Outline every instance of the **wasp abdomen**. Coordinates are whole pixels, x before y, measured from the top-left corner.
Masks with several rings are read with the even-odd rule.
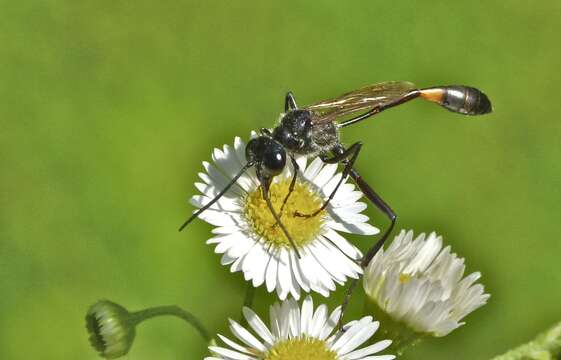
[[[492,111],[492,106],[488,97],[480,90],[472,87],[462,86],[444,86],[440,87],[435,87],[420,90],[420,97],[433,102],[437,103],[450,111],[467,115],[479,115],[488,113]]]

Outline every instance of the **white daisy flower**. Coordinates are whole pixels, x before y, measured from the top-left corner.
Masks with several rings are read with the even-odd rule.
[[[357,262],[363,255],[338,232],[367,235],[377,234],[379,230],[366,222],[370,219],[361,213],[367,205],[357,200],[363,195],[353,184],[343,182],[328,207],[317,216],[308,218],[295,215],[296,211],[306,214],[319,209],[336,185],[342,174],[336,173],[337,165],[326,165],[318,157],[309,164],[304,156],[297,159],[299,167],[298,181],[281,215],[282,221],[295,243],[301,258],[296,253],[275,220],[262,196],[260,184],[253,168],[246,171],[226,193],[207,210],[198,217],[217,227],[212,232],[217,235],[209,240],[206,244],[216,244],[215,252],[223,255],[221,261],[222,265],[231,265],[231,272],[243,271],[245,279],[257,287],[265,284],[269,293],[275,290],[282,301],[289,293],[298,300],[301,289],[307,292],[314,291],[326,296],[339,284],[344,284],[347,278],[358,278],[363,271]],[[196,188],[203,194],[192,198],[191,203],[199,208],[209,203],[246,164],[245,143],[236,136],[233,147],[224,145],[223,150],[215,149],[212,156],[213,164],[202,162],[206,172],[198,174],[204,183],[195,183]],[[294,169],[289,160],[281,174],[275,177],[270,188],[270,197],[274,208],[279,212],[288,191]]]
[[[475,282],[482,276],[478,271],[463,278],[465,268],[464,259],[451,252],[450,245],[442,249],[442,237],[432,233],[427,237],[423,233],[413,240],[413,232],[401,230],[387,250],[380,249],[366,269],[363,281],[364,288],[369,300],[375,304],[375,312],[382,311],[381,317],[390,319],[405,326],[416,333],[426,334],[437,337],[444,336],[465,323],[460,321],[468,314],[485,304],[490,296],[484,293],[484,286]]]
[[[372,345],[355,350],[369,339],[378,330],[379,322],[373,321],[371,316],[367,316],[357,321],[350,322],[344,326],[344,332],[338,331],[332,334],[337,324],[341,311],[340,307],[336,308],[328,317],[327,305],[320,305],[314,312],[312,298],[308,296],[304,299],[301,310],[296,301],[292,299],[286,300],[282,304],[276,303],[270,307],[270,328],[249,308],[242,309],[244,316],[256,336],[235,321],[230,320],[230,330],[242,344],[237,343],[219,334],[217,335],[227,346],[208,346],[213,356],[204,360],[217,360],[221,359],[240,360],[363,360],[390,360],[396,357],[392,355],[373,355],[385,349],[391,344],[390,340],[379,341]]]

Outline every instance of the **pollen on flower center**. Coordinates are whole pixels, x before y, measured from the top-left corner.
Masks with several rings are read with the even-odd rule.
[[[295,187],[282,211],[282,215],[279,213],[290,186],[290,179],[284,179],[270,186],[269,193],[273,207],[280,216],[282,222],[298,247],[305,245],[314,239],[320,232],[325,212],[324,210],[314,217],[307,217],[295,216],[296,212],[303,214],[311,214],[322,206],[323,201],[316,192],[306,183],[297,181]],[[276,221],[262,196],[261,188],[257,188],[248,194],[245,202],[244,213],[253,230],[267,241],[279,247],[289,247],[290,243],[284,234],[280,226],[276,225]]]
[[[405,273],[401,273],[399,276],[399,282],[403,284],[404,284],[410,281],[413,277],[412,275]]]
[[[296,359],[303,360],[337,360],[337,353],[328,349],[324,341],[308,337],[301,337],[282,341],[276,344],[266,353],[265,360],[292,360]]]

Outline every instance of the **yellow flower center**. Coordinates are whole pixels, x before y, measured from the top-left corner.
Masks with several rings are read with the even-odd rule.
[[[401,273],[399,276],[399,282],[403,284],[404,284],[410,281],[413,277],[412,275],[405,273]]]
[[[336,352],[329,350],[324,341],[308,337],[302,337],[282,341],[274,345],[265,355],[264,360],[296,360],[294,359],[303,360],[337,360],[337,356]]]
[[[310,214],[318,210],[324,202],[319,196],[306,182],[297,181],[294,188],[280,215],[281,207],[289,191],[290,179],[284,179],[270,186],[269,193],[272,205],[276,212],[281,217],[281,221],[294,241],[297,247],[305,245],[313,240],[319,233],[324,220],[325,211],[321,211],[318,215],[311,217],[296,216],[297,212],[301,214]],[[280,226],[276,225],[275,219],[262,196],[262,191],[260,186],[248,194],[245,203],[244,213],[253,230],[267,241],[278,247],[290,247],[290,243],[283,232]]]

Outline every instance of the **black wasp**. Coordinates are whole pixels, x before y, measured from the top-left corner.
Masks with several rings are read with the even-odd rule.
[[[395,225],[397,216],[391,208],[360,175],[353,166],[361,150],[362,142],[357,142],[346,148],[339,141],[339,129],[359,122],[390,108],[418,98],[436,103],[450,111],[466,115],[482,115],[492,111],[491,102],[485,94],[476,88],[464,86],[442,86],[420,89],[410,82],[383,82],[358,89],[333,99],[319,102],[299,109],[292,93],[288,92],[285,98],[285,112],[282,116],[280,122],[273,130],[261,129],[261,135],[249,141],[245,149],[247,163],[235,177],[207,204],[198,210],[180,227],[180,231],[200,214],[214,204],[239,178],[250,167],[255,166],[257,176],[261,185],[263,197],[275,219],[299,257],[298,249],[271,203],[269,196],[269,188],[273,178],[281,173],[286,165],[288,155],[295,169],[288,192],[282,204],[283,208],[294,188],[298,174],[298,167],[294,155],[318,156],[326,163],[340,163],[344,165],[343,175],[329,197],[317,211],[309,214],[296,213],[296,216],[312,217],[318,214],[328,206],[342,182],[350,176],[368,199],[391,220],[391,224],[377,243],[366,254],[360,263],[364,268],[382,246]]]

